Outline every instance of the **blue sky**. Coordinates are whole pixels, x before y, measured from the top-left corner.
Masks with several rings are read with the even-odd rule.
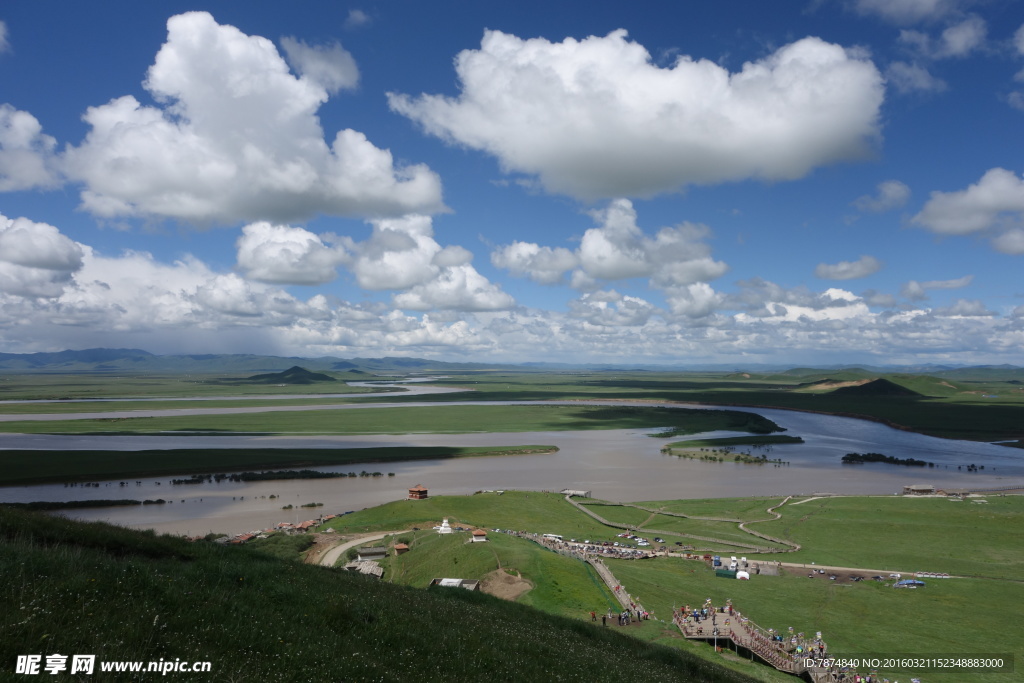
[[[109,2],[90,4],[42,1],[0,8],[0,350],[17,353],[103,346],[144,348],[156,353],[270,353],[283,355],[416,356],[448,360],[673,363],[1024,363],[1024,6],[1010,0],[812,0],[788,3],[435,3]]]

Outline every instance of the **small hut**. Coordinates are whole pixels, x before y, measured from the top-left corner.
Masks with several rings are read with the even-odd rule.
[[[476,529],[472,531],[471,538],[471,542],[487,542],[487,532],[482,529]]]
[[[930,495],[935,493],[935,489],[933,485],[927,484],[915,484],[911,485],[903,486],[903,495]]]
[[[428,490],[420,484],[408,489],[408,499],[415,500],[422,500],[428,498]]]
[[[410,549],[408,545],[404,543],[396,543],[394,547],[394,552],[396,556],[401,555],[409,551]]]

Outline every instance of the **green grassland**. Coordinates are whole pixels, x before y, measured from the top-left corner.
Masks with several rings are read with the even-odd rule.
[[[613,504],[615,503],[585,502],[581,501],[587,509],[592,511],[601,517],[611,522],[627,525],[634,528],[643,524],[652,516],[651,513],[629,505]]]
[[[429,528],[447,518],[452,526],[460,525],[557,534],[570,538],[588,538],[592,540],[612,540],[620,530],[607,527],[578,511],[559,494],[521,491],[507,491],[501,495],[485,492],[470,496],[432,496],[425,500],[402,500],[355,512],[330,521],[324,526],[343,533],[397,530],[416,526]]]
[[[384,579],[397,583],[423,588],[429,585],[431,579],[448,577],[483,580],[487,574],[500,569],[519,576],[532,584],[533,588],[520,597],[518,602],[555,614],[579,618],[593,610],[600,612],[616,608],[618,604],[591,567],[579,560],[557,554],[531,541],[501,533],[490,532],[487,543],[470,543],[468,532],[440,535],[433,531],[418,532],[412,540],[410,553],[389,557],[383,564],[388,568]]]
[[[783,435],[774,435],[727,437],[679,441],[666,444],[664,448],[671,449],[675,448],[682,449],[706,448],[717,449],[738,446],[751,446],[758,447],[769,446],[773,444],[784,444],[803,443],[803,439],[797,436]]]
[[[355,574],[272,558],[246,548],[226,548],[93,523],[89,524],[0,508],[0,665],[10,678],[18,654],[96,654],[96,680],[128,680],[128,676],[99,674],[101,661],[210,661],[211,673],[186,675],[192,681],[429,680],[624,680],[642,670],[644,681],[742,681],[748,678],[683,652],[641,642],[581,620],[558,617],[521,605],[458,589],[419,590],[372,580]]]
[[[464,457],[505,456],[554,451],[553,446],[512,445],[499,447],[394,447],[335,449],[257,449],[239,448],[217,449],[179,449],[132,451],[68,451],[0,450],[0,485],[22,485],[38,483],[125,479],[186,474],[229,472],[250,469],[294,468]]]
[[[0,400],[30,401],[35,400],[98,400],[112,398],[175,398],[235,396],[296,395],[348,393],[358,394],[370,392],[378,389],[348,386],[344,381],[307,385],[265,385],[246,383],[246,376],[230,377],[210,375],[164,374],[137,375],[119,373],[115,375],[77,374],[11,374],[0,376]],[[378,380],[383,378],[368,376],[354,377],[346,373],[331,373],[336,377],[348,380]],[[3,406],[3,413],[13,406]]]
[[[833,653],[865,654],[912,653],[937,656],[959,653],[1014,653],[1018,661],[1024,656],[1013,606],[1024,600],[1024,583],[975,580],[929,580],[925,588],[900,591],[872,581],[843,585],[823,579],[809,579],[801,572],[776,577],[754,576],[749,582],[718,578],[703,562],[661,558],[643,563],[609,560],[608,565],[626,588],[657,615],[669,615],[673,607],[702,604],[709,596],[716,605],[732,598],[734,606],[760,626],[785,631],[791,626],[810,635],[820,630]],[[930,673],[921,676],[927,683],[966,680],[992,683],[1024,679],[1019,667],[1015,674],[999,673],[944,674]],[[894,678],[902,681],[911,677],[904,672]]]
[[[974,498],[956,502],[943,498],[903,496],[899,497],[842,497],[815,499],[798,505],[788,504],[778,509],[782,520],[750,524],[752,529],[798,542],[804,546],[803,550],[777,557],[782,561],[910,571],[943,572],[955,575],[985,577],[1019,581],[1024,555],[1024,544],[1016,537],[1024,524],[1024,496],[995,496],[986,497],[987,503],[976,503]]]
[[[577,405],[527,405],[505,406],[458,405],[417,407],[274,412],[196,416],[111,418],[0,423],[0,431],[21,433],[121,434],[190,433],[347,434],[466,433],[670,428],[690,434],[720,429],[742,431],[779,429],[774,423],[759,416],[737,411],[681,409],[650,407]]]
[[[767,543],[739,529],[736,523],[692,519],[663,515],[657,515],[641,527],[668,531],[680,534],[688,534],[713,538],[727,542],[734,541],[741,544],[767,545]],[[703,547],[707,543],[698,543]]]
[[[660,501],[648,501],[637,504],[650,509],[683,514],[693,517],[706,517],[724,519],[736,519],[742,521],[751,521],[771,518],[765,511],[784,500],[780,497],[752,497],[750,498],[726,498]]]

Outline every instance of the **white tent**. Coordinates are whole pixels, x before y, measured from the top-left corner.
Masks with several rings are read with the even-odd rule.
[[[745,580],[749,580],[750,576],[749,572],[745,571],[738,571],[736,575],[737,580],[738,579]]]

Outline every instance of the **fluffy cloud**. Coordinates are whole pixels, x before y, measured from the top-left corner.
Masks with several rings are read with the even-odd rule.
[[[514,299],[489,281],[471,266],[472,253],[459,246],[442,247],[433,237],[433,226],[430,216],[411,215],[393,219],[372,220],[373,230],[370,238],[360,243],[348,237],[339,238],[339,243],[348,251],[343,263],[355,275],[359,286],[371,290],[408,290],[394,295],[395,305],[408,310],[447,310],[484,311],[506,309],[514,305]]]
[[[681,287],[670,288],[666,293],[666,299],[671,313],[676,316],[682,316],[693,319],[702,318],[709,316],[722,306],[726,300],[725,296],[717,292],[707,283],[700,282]]]
[[[513,307],[515,303],[513,298],[476,271],[471,265],[464,264],[442,269],[435,278],[394,296],[393,300],[396,306],[402,309],[422,311],[433,310],[486,311],[503,310]]]
[[[855,7],[860,13],[875,15],[897,24],[907,24],[940,17],[945,15],[955,8],[959,4],[958,0],[855,0]]]
[[[1013,255],[1019,255],[1024,254],[1024,229],[1018,228],[1012,228],[993,238],[992,243],[997,250],[1003,253]]]
[[[0,20],[0,53],[6,52],[10,50],[10,46],[7,34],[8,33],[6,23]]]
[[[588,293],[569,303],[567,312],[516,309],[487,312],[483,306],[494,291],[468,271],[468,253],[458,247],[438,250],[445,272],[396,296],[413,311],[448,305],[456,298],[477,311],[407,314],[380,304],[355,305],[319,294],[303,301],[278,288],[231,273],[217,273],[191,255],[167,264],[139,251],[104,257],[86,245],[74,245],[51,226],[6,220],[1,254],[18,254],[19,267],[69,275],[57,297],[0,290],[0,331],[15,330],[41,341],[39,350],[121,344],[166,353],[247,351],[283,355],[410,355],[445,358],[474,354],[501,360],[535,359],[539,347],[549,360],[622,362],[623,348],[637,361],[664,362],[725,362],[740,355],[748,362],[777,361],[778,348],[788,348],[794,362],[836,362],[857,354],[889,362],[918,361],[922,352],[953,363],[1017,352],[1024,341],[1024,317],[1019,310],[1000,317],[973,300],[959,300],[944,308],[872,312],[864,300],[841,288],[816,293],[805,288],[786,289],[760,279],[741,282],[739,295],[722,296],[704,282],[666,289],[668,312],[641,298],[607,290]],[[251,232],[281,238],[283,226],[270,226],[277,229]],[[949,287],[968,278],[922,284]],[[303,237],[298,228],[290,228],[290,238]]]
[[[591,215],[600,225],[585,232],[576,250],[544,247],[530,243],[517,242],[498,248],[492,255],[492,263],[520,276],[524,275],[538,282],[549,284],[561,281],[566,272],[575,268],[571,281],[574,287],[593,290],[601,281],[611,281],[648,276],[653,286],[663,289],[688,285],[718,278],[726,272],[727,265],[710,257],[710,248],[703,240],[710,236],[710,231],[706,226],[689,223],[663,228],[652,237],[645,234],[637,224],[637,215],[632,203],[625,199],[616,199],[603,210],[592,211]]]
[[[984,20],[976,15],[972,15],[958,23],[947,27],[938,38],[933,38],[927,34],[917,31],[905,30],[900,33],[900,41],[919,53],[923,56],[932,59],[942,59],[956,57],[963,57],[982,46],[987,35],[987,26]]]
[[[342,89],[356,88],[359,78],[359,70],[352,55],[336,42],[326,46],[312,46],[293,37],[283,37],[281,43],[290,63],[300,75],[321,86],[330,93],[335,93]]]
[[[694,183],[713,183],[751,178],[782,180],[801,178],[816,166],[863,157],[878,135],[878,115],[883,96],[883,80],[872,62],[839,46],[809,37],[785,46],[760,61],[745,64],[740,72],[732,73],[710,61],[679,57],[670,69],[654,65],[648,52],[619,30],[604,36],[553,43],[541,38],[526,40],[496,31],[486,31],[480,49],[460,52],[455,63],[462,90],[460,97],[388,95],[392,109],[422,124],[426,131],[451,142],[494,154],[507,171],[535,174],[548,191],[587,199],[622,196],[649,196]]]
[[[82,268],[83,261],[83,251],[81,246],[62,234],[56,227],[22,218],[11,219],[0,214],[0,292],[26,297],[56,297],[62,293],[76,271]]]
[[[134,97],[126,96],[87,110],[84,119],[91,129],[83,143],[66,151],[67,173],[86,184],[81,205],[91,212],[102,217],[150,215],[202,222],[250,220],[296,220],[320,213],[336,215],[385,215],[442,209],[439,178],[423,165],[396,168],[390,152],[373,146],[362,133],[347,128],[339,132],[329,147],[315,112],[328,98],[327,86],[338,87],[351,81],[352,72],[339,67],[340,49],[320,51],[297,42],[291,43],[293,59],[307,75],[295,78],[271,41],[217,23],[206,12],[191,12],[168,19],[168,37],[149,70],[144,86],[163,107],[142,106]]]
[[[996,313],[987,309],[985,305],[979,300],[975,300],[958,299],[952,305],[934,310],[933,313],[938,316],[951,317],[991,317],[996,315]]]
[[[887,180],[877,185],[877,192],[876,196],[865,195],[854,200],[853,205],[862,211],[883,212],[898,208],[904,205],[910,196],[910,188],[905,184],[897,180]]]
[[[902,93],[921,92],[944,92],[948,87],[946,82],[932,75],[928,70],[921,66],[900,61],[896,61],[890,64],[886,70],[886,80]]]
[[[923,300],[928,298],[927,290],[938,289],[958,289],[968,286],[973,280],[973,275],[968,275],[960,278],[948,280],[919,282],[914,280],[907,282],[901,289],[900,295],[905,298],[915,301]]]
[[[250,278],[265,282],[306,285],[321,284],[334,280],[336,276],[336,266],[345,260],[346,255],[343,249],[325,245],[318,236],[303,229],[258,222],[245,226],[242,235],[237,242],[237,259],[239,268]]]
[[[814,293],[802,288],[786,290],[772,283],[756,279],[739,283],[746,290],[731,301],[730,306],[742,302],[749,310],[735,316],[737,321],[743,323],[762,321],[775,323],[788,322],[801,322],[846,321],[870,316],[870,309],[863,299],[846,290],[831,288],[821,293]]]
[[[993,246],[1006,253],[1021,253],[1020,247],[1019,224],[1024,218],[1024,180],[1011,171],[996,167],[985,173],[981,179],[964,190],[946,193],[937,191],[931,193],[930,198],[920,212],[912,218],[912,222],[939,234],[954,235],[963,235],[988,231],[997,233],[993,240]]]
[[[585,293],[581,298],[570,302],[570,316],[587,322],[592,325],[609,327],[640,326],[646,324],[656,310],[654,306],[641,298],[620,294],[614,290]]]
[[[822,279],[845,280],[861,278],[878,272],[882,267],[881,262],[869,255],[863,255],[855,262],[842,261],[836,264],[829,264],[821,263],[815,269],[815,276]]]
[[[491,256],[491,263],[497,267],[505,269],[517,277],[527,277],[541,284],[555,284],[562,281],[566,273],[576,267],[579,261],[575,253],[563,247],[542,247],[536,244],[516,241],[494,251]]]
[[[53,187],[59,183],[54,152],[56,143],[55,139],[42,133],[42,127],[36,118],[29,113],[15,109],[7,104],[1,104],[0,109],[0,192]]]
[[[350,9],[347,16],[344,24],[347,29],[352,29],[361,27],[370,24],[372,20],[370,16],[366,12],[359,9]]]

